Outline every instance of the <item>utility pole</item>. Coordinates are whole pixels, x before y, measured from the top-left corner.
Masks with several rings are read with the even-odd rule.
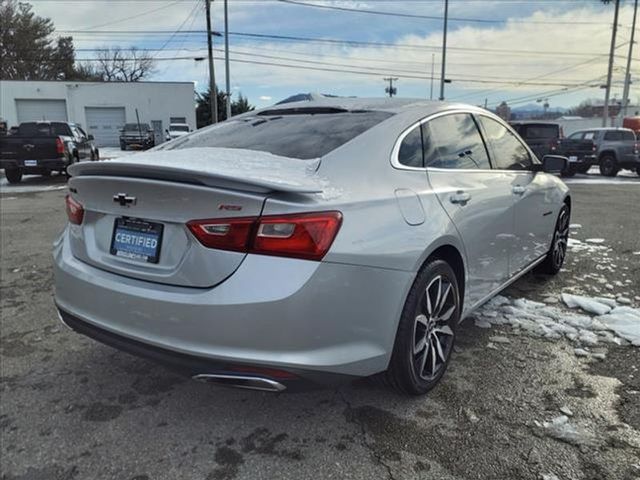
[[[448,0],[445,0],[444,13],[443,41],[442,50],[442,64],[441,68],[440,91],[440,96],[439,98],[442,102],[445,98],[444,92],[445,78],[446,55],[447,35],[448,13]]]
[[[229,44],[228,12],[228,0],[224,0],[224,13],[225,35],[225,65],[226,87],[226,120],[230,119],[232,115],[231,110],[231,97],[230,74]]]
[[[431,71],[430,84],[430,100],[433,100],[433,96],[434,76],[435,58],[435,54],[432,53]]]
[[[627,114],[628,110],[629,98],[629,93],[631,81],[631,74],[630,70],[634,43],[634,38],[637,15],[638,5],[638,0],[635,0],[632,27],[627,61],[625,79],[623,94],[622,105],[622,117],[624,118]]]
[[[384,80],[389,82],[389,86],[385,89],[385,93],[387,93],[388,94],[390,98],[397,94],[397,88],[394,87],[393,84],[394,81],[398,81],[398,78],[394,77],[387,77],[389,78],[384,78]]]
[[[615,0],[615,6],[613,26],[610,49],[607,79],[605,87],[605,97],[602,120],[602,126],[606,128],[609,114],[609,102],[611,90],[612,77],[612,73],[614,60],[617,29],[620,0]]]
[[[208,52],[209,72],[209,86],[210,96],[209,100],[210,112],[210,117],[213,124],[218,123],[217,100],[217,90],[215,80],[213,57],[212,32],[211,17],[211,0],[205,0],[207,31]]]

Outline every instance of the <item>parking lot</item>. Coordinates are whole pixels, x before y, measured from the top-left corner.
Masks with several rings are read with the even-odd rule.
[[[96,478],[138,480],[190,478],[206,480],[221,479],[317,478],[556,479],[640,479],[640,350],[625,342],[590,345],[588,357],[575,355],[578,343],[563,339],[544,338],[507,327],[479,328],[488,326],[466,319],[450,367],[443,381],[425,398],[405,398],[365,380],[335,389],[280,395],[217,388],[183,378],[164,368],[103,346],[67,330],[57,319],[52,300],[51,243],[65,225],[63,176],[46,179],[28,178],[19,186],[1,188],[1,390],[0,421],[3,480]],[[574,239],[566,267],[554,280],[527,274],[505,293],[510,298],[543,301],[571,313],[558,299],[562,292],[626,297],[636,309],[640,306],[640,178],[630,175],[614,179],[579,175],[569,181],[573,196],[572,235]],[[550,421],[566,414],[571,429],[554,428]],[[598,282],[585,276],[596,272],[605,280]]]

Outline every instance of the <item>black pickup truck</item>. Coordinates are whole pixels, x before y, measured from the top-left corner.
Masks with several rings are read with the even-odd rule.
[[[26,122],[20,124],[15,134],[0,137],[0,168],[4,169],[7,179],[9,183],[20,183],[23,174],[38,174],[48,176],[52,171],[65,172],[68,165],[86,159],[95,160],[99,159],[99,152],[93,141],[93,135],[88,135],[76,124],[63,122]]]
[[[586,173],[593,165],[597,163],[596,158],[597,147],[594,141],[589,138],[585,138],[578,132],[560,140],[556,149],[556,154],[567,157],[569,161],[567,169],[561,173],[564,176],[572,176],[578,173]]]

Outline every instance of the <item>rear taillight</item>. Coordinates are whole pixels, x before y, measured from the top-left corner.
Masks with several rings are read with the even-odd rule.
[[[331,245],[341,225],[342,215],[338,212],[323,212],[300,215],[292,215],[265,217],[259,219],[258,226],[252,247],[252,252],[261,254],[287,256],[315,260],[322,259]]]
[[[594,144],[592,149],[594,153],[595,152],[597,151],[597,145]]]
[[[187,223],[187,226],[196,238],[206,247],[234,251],[246,252],[247,250],[251,231],[256,221],[256,217],[247,217],[247,218],[196,220]]]
[[[65,152],[65,147],[63,141],[58,137],[56,140],[55,145],[56,143],[56,152],[59,154],[64,154]]]
[[[69,222],[73,224],[78,225],[82,224],[83,219],[84,215],[84,209],[82,205],[71,197],[69,194],[65,196],[66,210],[68,217]]]
[[[313,260],[320,260],[326,255],[338,232],[343,218],[339,211],[261,217],[197,220],[188,222],[187,226],[197,239],[206,247],[232,251],[299,258]]]

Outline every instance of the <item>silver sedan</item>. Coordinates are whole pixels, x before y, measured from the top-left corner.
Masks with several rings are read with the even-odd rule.
[[[195,378],[217,384],[274,391],[300,388],[377,374],[403,393],[424,394],[441,379],[449,362],[460,322],[493,296],[534,267],[550,275],[559,272],[566,255],[571,203],[568,188],[556,177],[567,161],[557,156],[538,160],[508,125],[490,112],[467,105],[393,99],[327,99],[276,106],[246,114],[121,160],[74,164],[66,204],[69,223],[54,246],[56,303],[62,321],[76,331],[123,350],[172,365]]]

